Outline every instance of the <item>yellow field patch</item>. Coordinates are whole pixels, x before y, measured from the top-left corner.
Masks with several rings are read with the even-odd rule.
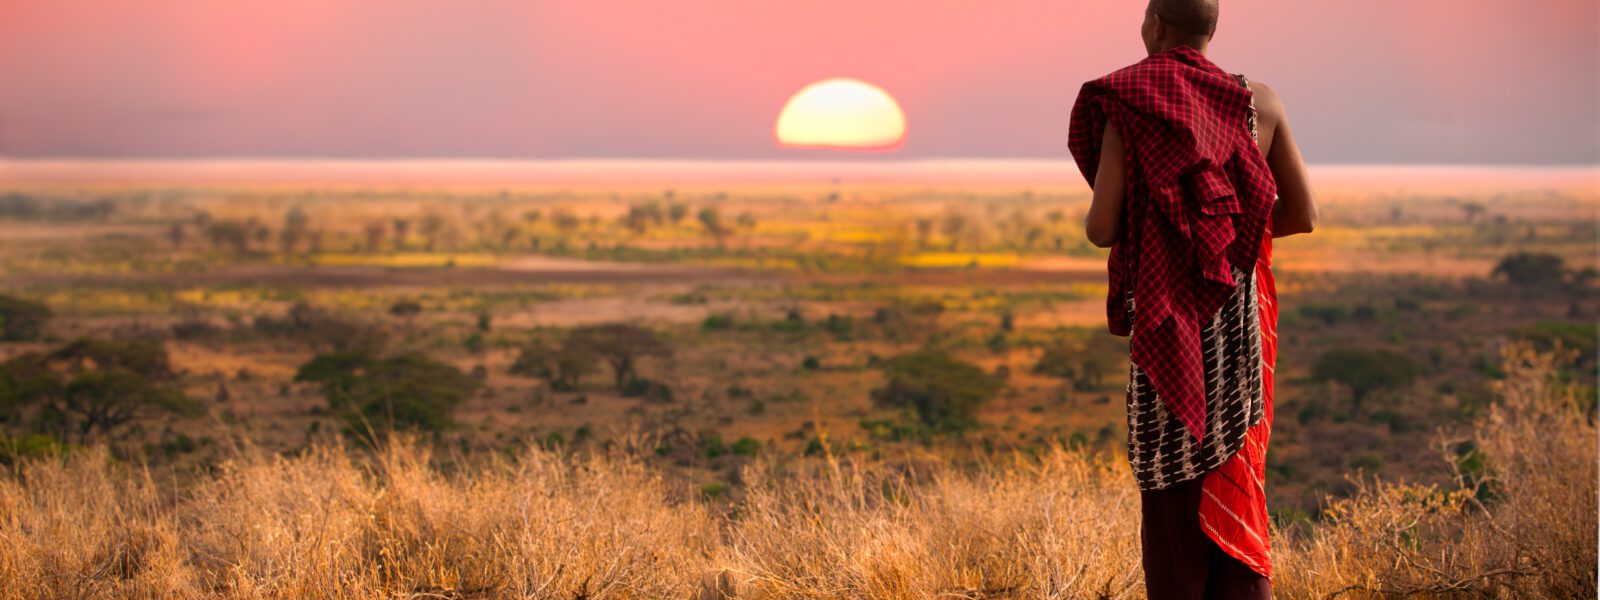
[[[335,253],[313,255],[312,259],[317,265],[336,266],[369,266],[395,268],[435,268],[448,266],[471,267],[493,266],[499,259],[497,255],[485,253],[441,253],[403,252],[387,254],[369,254]]]
[[[977,252],[971,253],[949,252],[923,252],[901,258],[901,264],[918,268],[956,268],[973,266],[980,267],[1014,267],[1022,261],[1016,253],[989,253]]]

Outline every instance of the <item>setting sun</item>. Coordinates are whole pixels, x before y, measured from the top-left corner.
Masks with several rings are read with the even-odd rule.
[[[776,126],[777,141],[784,146],[796,147],[881,150],[897,149],[904,141],[906,130],[904,114],[895,99],[880,87],[855,79],[833,78],[810,84],[792,96],[780,113]]]

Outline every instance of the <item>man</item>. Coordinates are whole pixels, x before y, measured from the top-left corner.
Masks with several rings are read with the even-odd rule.
[[[1070,150],[1094,192],[1084,229],[1098,247],[1110,247],[1108,317],[1111,332],[1130,336],[1130,379],[1128,389],[1129,459],[1141,490],[1143,566],[1150,598],[1271,598],[1271,568],[1264,484],[1266,446],[1271,425],[1277,306],[1270,266],[1271,238],[1311,232],[1318,212],[1280,100],[1269,87],[1226,72],[1204,57],[1218,20],[1217,0],[1150,0],[1140,32],[1149,56],[1136,64],[1085,84],[1072,111]]]

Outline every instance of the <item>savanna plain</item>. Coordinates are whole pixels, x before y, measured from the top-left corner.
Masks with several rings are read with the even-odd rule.
[[[1089,195],[1074,185],[853,180],[719,182],[714,178],[678,184],[325,181],[10,181],[0,194],[0,598],[1141,598],[1136,487],[1126,465],[1126,340],[1105,332],[1105,252],[1088,244],[1080,226]],[[1319,190],[1324,215],[1314,233],[1274,244],[1281,340],[1266,488],[1273,520],[1274,591],[1280,598],[1387,597],[1593,598],[1596,593],[1596,208],[1594,170],[1553,174],[1343,174]]]

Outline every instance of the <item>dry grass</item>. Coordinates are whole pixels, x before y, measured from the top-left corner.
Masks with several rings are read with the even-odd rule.
[[[244,448],[215,472],[178,485],[174,477],[116,463],[102,450],[27,462],[0,478],[0,598],[294,597],[299,598],[1020,598],[1137,597],[1143,594],[1138,561],[1136,495],[1121,457],[1061,451],[962,470],[937,461],[863,464],[820,461],[764,465],[744,472],[745,495],[733,504],[703,502],[629,455],[572,458],[532,450],[512,460],[491,455],[437,462],[420,445],[398,443],[373,456],[327,448],[288,458]],[[1483,453],[1486,469],[1465,471],[1451,489],[1367,481],[1353,497],[1332,503],[1329,521],[1274,535],[1278,597],[1457,595],[1484,597],[1594,597],[1596,553],[1596,429],[1572,392],[1552,379],[1556,358],[1515,347],[1507,351],[1502,401],[1463,439],[1440,438],[1450,456],[1468,438]]]

